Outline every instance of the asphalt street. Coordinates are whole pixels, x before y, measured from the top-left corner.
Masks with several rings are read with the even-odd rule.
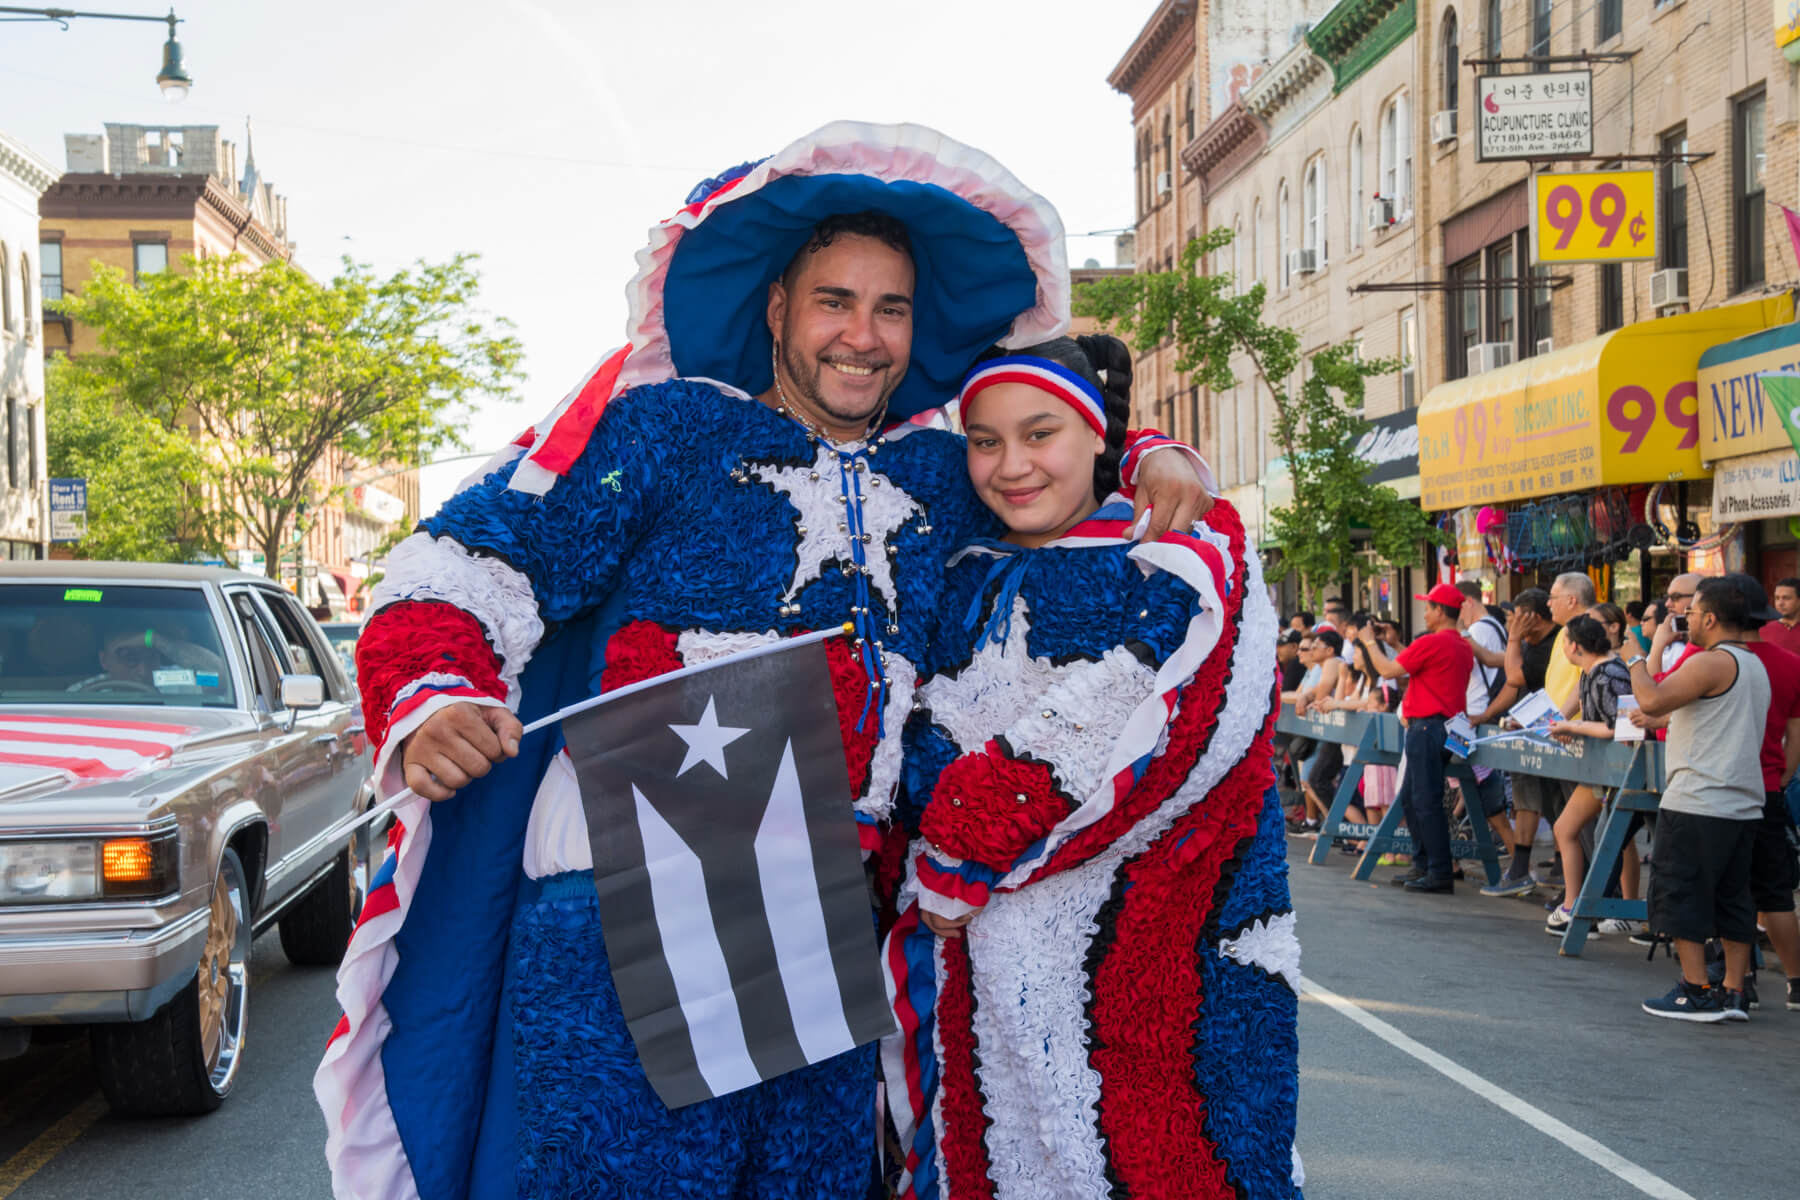
[[[1348,857],[1308,867],[1297,839],[1289,853],[1308,986],[1301,1003],[1302,1077],[1299,1143],[1313,1200],[1443,1200],[1447,1196],[1508,1197],[1521,1192],[1596,1200],[1650,1196],[1673,1200],[1785,1200],[1797,1191],[1787,1157],[1800,1107],[1800,1014],[1783,1011],[1775,971],[1762,975],[1767,1006],[1748,1025],[1694,1026],[1648,1018],[1637,1005],[1673,982],[1674,966],[1619,937],[1593,939],[1581,959],[1560,958],[1537,901],[1488,900],[1466,887],[1452,897],[1404,895],[1383,885],[1351,881]],[[157,1121],[114,1119],[96,1097],[84,1038],[36,1044],[26,1057],[0,1064],[0,1200],[323,1199],[331,1193],[322,1158],[323,1124],[309,1089],[311,1072],[336,1016],[330,971],[289,966],[272,934],[256,944],[250,1042],[236,1091],[220,1111],[205,1118]]]

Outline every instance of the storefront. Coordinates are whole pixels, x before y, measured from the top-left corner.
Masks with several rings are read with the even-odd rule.
[[[1776,414],[1764,398],[1759,376],[1766,371],[1800,368],[1800,324],[1784,324],[1718,345],[1702,354],[1698,374],[1700,409],[1700,454],[1713,472],[1711,512],[1715,521],[1742,524],[1746,568],[1769,583],[1794,575],[1799,567],[1795,531],[1800,515],[1800,461]]]
[[[1520,513],[1527,510],[1546,535],[1559,539],[1559,552],[1531,559],[1546,572],[1573,568],[1584,558],[1583,531],[1605,528],[1623,571],[1617,582],[1603,563],[1601,585],[1623,599],[1656,592],[1655,582],[1641,577],[1652,565],[1648,555],[1630,556],[1621,549],[1625,523],[1643,523],[1644,485],[1669,484],[1659,492],[1670,526],[1704,534],[1711,523],[1711,472],[1701,449],[1709,401],[1703,401],[1699,379],[1701,357],[1718,345],[1786,325],[1794,318],[1792,298],[1785,296],[1636,323],[1588,341],[1432,389],[1419,414],[1421,506],[1432,513],[1461,510],[1468,521],[1508,517],[1510,534],[1520,533]],[[1487,555],[1499,575],[1518,570],[1504,553]],[[1680,570],[1678,555],[1656,561],[1657,572]]]

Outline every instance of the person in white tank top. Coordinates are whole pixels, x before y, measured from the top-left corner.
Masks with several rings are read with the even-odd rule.
[[[1688,621],[1690,639],[1698,649],[1659,685],[1640,654],[1628,658],[1635,697],[1646,717],[1669,716],[1664,785],[1655,840],[1649,910],[1651,931],[1672,936],[1683,978],[1667,996],[1645,1000],[1643,1008],[1653,1015],[1698,1022],[1749,1019],[1741,993],[1756,933],[1755,908],[1750,892],[1750,853],[1764,801],[1759,754],[1770,698],[1770,681],[1760,661],[1742,645],[1749,610],[1743,592],[1728,580],[1713,578],[1700,582]],[[1724,996],[1707,984],[1703,944],[1711,936],[1720,936],[1725,952]]]

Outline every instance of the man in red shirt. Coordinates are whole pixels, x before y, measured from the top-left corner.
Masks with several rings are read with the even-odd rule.
[[[1786,1008],[1800,1012],[1800,920],[1796,919],[1794,893],[1800,885],[1800,866],[1786,832],[1792,818],[1783,796],[1786,785],[1800,767],[1800,658],[1775,644],[1768,630],[1785,625],[1785,611],[1778,601],[1775,610],[1784,614],[1763,627],[1761,635],[1747,634],[1744,645],[1762,662],[1770,681],[1771,699],[1759,757],[1766,793],[1764,814],[1751,851],[1751,893],[1758,911],[1757,920],[1768,935],[1787,980]],[[1752,618],[1769,615],[1766,596],[1759,582],[1747,574],[1726,575],[1744,593]],[[1759,1008],[1753,975],[1745,975],[1745,1007]],[[1800,581],[1785,580],[1776,588],[1798,598],[1788,609],[1800,608],[1800,594],[1788,585],[1800,586]]]
[[[1428,632],[1391,659],[1383,653],[1371,627],[1365,626],[1360,635],[1376,671],[1386,678],[1409,678],[1400,713],[1406,724],[1404,786],[1401,800],[1415,847],[1412,870],[1395,881],[1411,893],[1451,893],[1455,886],[1445,803],[1445,721],[1465,710],[1469,678],[1474,668],[1474,655],[1457,628],[1464,597],[1454,585],[1441,584],[1415,598],[1426,601],[1424,621]]]
[[[1800,578],[1784,578],[1775,585],[1773,596],[1775,610],[1773,618],[1760,628],[1760,639],[1774,645],[1800,656]]]

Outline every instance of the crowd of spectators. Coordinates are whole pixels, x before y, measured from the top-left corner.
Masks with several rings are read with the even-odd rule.
[[[1592,578],[1577,571],[1491,606],[1476,581],[1440,585],[1422,595],[1425,632],[1406,644],[1395,622],[1328,597],[1320,614],[1294,613],[1279,643],[1282,700],[1298,716],[1346,710],[1399,714],[1404,750],[1400,766],[1366,764],[1344,820],[1373,826],[1398,803],[1413,846],[1412,856],[1384,855],[1380,864],[1404,867],[1390,882],[1411,894],[1450,894],[1464,874],[1452,855],[1452,821],[1486,821],[1505,859],[1500,882],[1480,889],[1490,897],[1546,896],[1546,932],[1563,935],[1593,859],[1593,837],[1610,797],[1589,785],[1472,765],[1476,795],[1446,776],[1461,718],[1478,727],[1506,722],[1515,706],[1540,691],[1557,711],[1545,734],[1560,741],[1645,736],[1663,740],[1664,783],[1657,814],[1631,814],[1624,853],[1606,868],[1605,895],[1645,899],[1637,834],[1649,823],[1648,922],[1605,919],[1593,931],[1671,947],[1682,973],[1672,991],[1642,1004],[1651,1015],[1701,1022],[1741,1021],[1761,1005],[1750,964],[1760,931],[1786,977],[1786,1008],[1800,1012],[1800,930],[1794,899],[1800,880],[1795,820],[1800,804],[1800,579],[1782,579],[1770,598],[1750,575],[1678,575],[1660,598],[1620,605],[1598,600]],[[1289,830],[1304,837],[1332,836],[1323,826],[1354,748],[1283,734],[1277,737],[1278,761],[1291,798]],[[1542,822],[1550,821],[1555,853],[1534,872],[1533,856]],[[1340,837],[1346,853],[1361,853],[1362,841]]]

